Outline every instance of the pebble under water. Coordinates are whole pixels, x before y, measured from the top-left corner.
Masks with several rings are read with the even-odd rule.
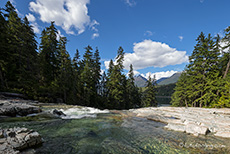
[[[41,135],[44,140],[43,145],[35,148],[37,154],[42,154],[46,153],[59,154],[115,154],[145,154],[152,153],[150,154],[167,153],[173,154],[182,153],[230,153],[229,148],[229,139],[219,138],[211,136],[201,136],[197,137],[180,132],[164,130],[165,124],[158,122],[152,121],[142,118],[133,117],[129,116],[125,117],[118,114],[106,112],[93,112],[84,108],[79,109],[75,112],[70,112],[75,115],[81,110],[80,114],[81,118],[73,119],[63,119],[50,117],[42,115],[27,117],[23,117],[0,119],[0,127],[4,128],[15,127],[26,127],[35,130]],[[90,111],[90,116],[82,116],[84,112]]]

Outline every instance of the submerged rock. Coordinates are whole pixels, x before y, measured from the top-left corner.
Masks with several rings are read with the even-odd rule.
[[[29,114],[37,113],[41,112],[41,109],[40,108],[36,106],[30,105],[19,100],[0,100],[1,107],[0,108],[0,116],[13,116],[11,117],[20,116],[25,116]]]
[[[15,154],[19,153],[19,152],[32,147],[42,144],[42,139],[38,132],[33,131],[26,128],[11,128],[7,129],[1,129],[0,132],[3,134],[0,139],[0,153],[4,153]]]

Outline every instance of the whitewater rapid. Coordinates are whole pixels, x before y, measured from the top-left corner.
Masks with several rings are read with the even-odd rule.
[[[60,109],[60,111],[61,111],[67,116],[63,116],[60,118],[65,119],[77,119],[88,118],[86,117],[91,118],[96,118],[97,116],[97,114],[105,113],[109,113],[109,110],[102,110],[90,107],[72,107],[74,108],[64,109]]]

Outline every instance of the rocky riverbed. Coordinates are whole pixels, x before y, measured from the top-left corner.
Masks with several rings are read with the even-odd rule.
[[[195,135],[195,136],[212,134],[219,137],[230,138],[230,109],[225,108],[223,109],[215,109],[199,108],[171,107],[161,107],[153,108],[155,107],[151,107],[149,108],[144,108],[129,110],[133,115],[134,116],[139,117],[146,118],[150,120],[161,122],[166,124],[165,128],[171,130],[184,132]]]
[[[38,113],[42,111],[39,107],[38,107],[33,104],[37,104],[39,102],[26,100],[14,99],[10,99],[12,100],[0,100],[0,116],[9,116],[13,117],[18,116],[25,116],[31,114]]]
[[[21,152],[28,153],[93,153],[158,153],[163,151],[166,153],[229,153],[230,141],[230,109],[220,109],[161,107],[153,108],[155,107],[126,110],[101,110],[89,107],[73,106],[62,104],[47,104],[26,100],[9,99],[7,100],[0,100],[0,153],[17,153]],[[38,147],[42,142],[44,138],[44,143]]]
[[[34,153],[36,152],[32,149],[28,149],[41,144],[42,144],[42,139],[40,135],[36,131],[30,130],[26,128],[10,128],[8,129],[0,129],[0,153],[5,154],[19,154],[21,150],[22,151],[26,149],[28,153]]]

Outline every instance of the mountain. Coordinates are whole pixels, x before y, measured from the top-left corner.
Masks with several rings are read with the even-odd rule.
[[[166,77],[160,78],[160,79],[156,81],[158,85],[166,85],[170,84],[175,83],[177,82],[181,74],[181,72],[179,72],[174,74],[170,77]],[[147,83],[147,79],[144,77],[140,75],[134,77],[135,81],[135,85],[138,87],[146,87]]]
[[[158,84],[166,79],[170,78],[168,77],[163,77],[159,79],[155,82]]]
[[[138,87],[146,87],[147,83],[147,79],[144,77],[140,75],[134,77],[135,81],[135,85]]]
[[[181,72],[179,72],[172,75],[172,76],[168,78],[163,80],[164,81],[159,82],[158,85],[167,85],[172,83],[176,83],[178,80],[181,74]],[[161,80],[160,78],[159,80]]]

